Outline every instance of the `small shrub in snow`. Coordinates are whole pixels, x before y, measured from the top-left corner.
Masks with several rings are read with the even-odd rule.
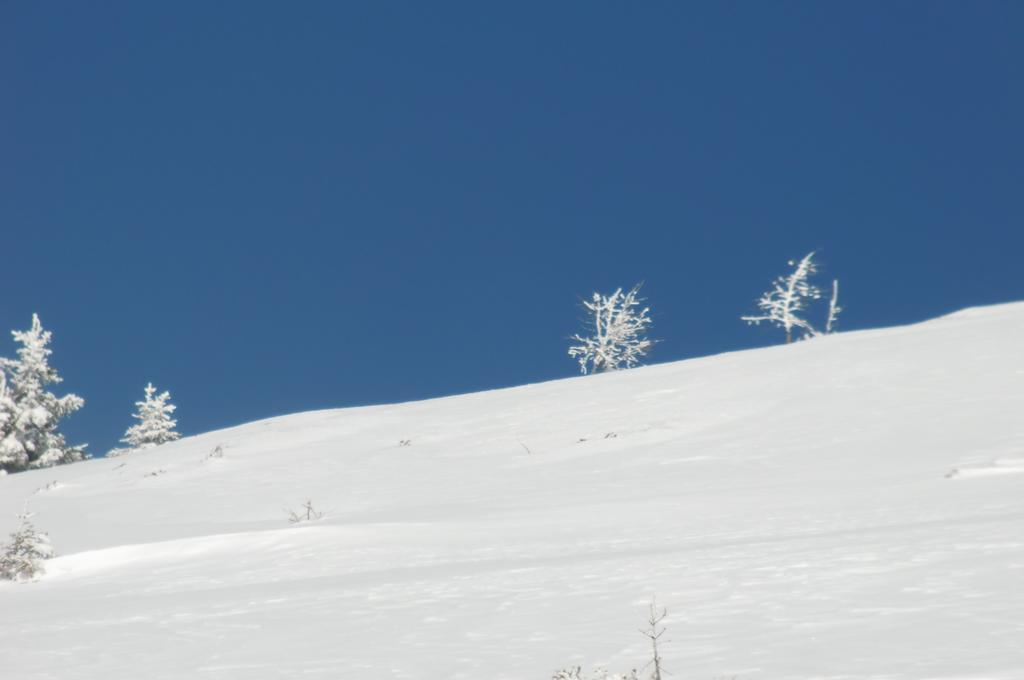
[[[589,333],[586,337],[576,334],[570,339],[579,344],[570,345],[568,355],[578,360],[582,374],[604,372],[637,366],[655,342],[645,336],[651,321],[648,307],[641,307],[642,300],[639,296],[640,283],[630,290],[624,294],[621,288],[607,296],[594,292],[591,300],[582,303],[588,314],[586,325]]]
[[[646,628],[639,632],[650,640],[652,647],[651,658],[641,670],[641,672],[650,672],[650,675],[644,677],[650,680],[663,680],[663,676],[668,674],[662,664],[659,648],[659,642],[666,629],[660,624],[667,616],[667,610],[663,608],[657,608],[656,603],[652,600]],[[589,675],[584,675],[581,665],[558,670],[553,676],[551,680],[642,680],[636,669],[624,674],[609,674],[605,669],[597,669]]]
[[[323,518],[323,513],[318,511],[313,508],[311,501],[307,500],[305,504],[301,507],[300,511],[289,510],[289,523],[298,523],[306,521],[317,520]]]
[[[567,669],[563,669],[558,671],[552,676],[552,680],[640,680],[635,669],[628,674],[610,674],[603,669],[597,669],[588,675],[583,674],[581,666],[576,666]]]
[[[53,557],[54,553],[47,535],[36,530],[29,520],[30,516],[26,511],[19,515],[20,526],[10,537],[9,542],[0,548],[0,580],[29,581],[41,576],[45,570],[43,564],[45,560]]]

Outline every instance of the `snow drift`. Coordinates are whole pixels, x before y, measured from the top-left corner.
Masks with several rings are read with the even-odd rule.
[[[796,344],[432,401],[298,414],[205,434],[130,455],[0,477],[0,535],[14,530],[25,499],[59,555],[35,584],[0,583],[0,675],[6,679],[325,678],[543,679],[570,663],[625,670],[644,662],[647,642],[637,633],[652,594],[669,610],[665,664],[675,678],[1024,678],[1024,303],[969,310],[915,326],[828,336]],[[292,524],[287,519],[308,500],[324,518]]]

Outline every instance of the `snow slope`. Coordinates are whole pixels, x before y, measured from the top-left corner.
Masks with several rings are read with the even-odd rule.
[[[645,661],[646,642],[637,632],[652,594],[669,609],[665,663],[675,678],[867,678],[1020,679],[1024,670],[1024,303],[969,310],[914,326],[838,335],[801,343],[491,392],[399,405],[316,412],[276,418],[182,440],[153,451],[0,478],[0,534],[7,536],[26,497],[60,555],[37,584],[0,583],[0,676],[4,679],[106,680],[323,678],[546,679],[557,668],[577,663],[624,670]],[[291,525],[286,516],[308,499],[327,514],[320,521]]]

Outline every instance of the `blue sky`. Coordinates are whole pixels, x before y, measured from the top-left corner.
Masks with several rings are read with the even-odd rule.
[[[738,320],[789,259],[818,248],[824,276],[841,279],[846,330],[913,322],[969,306],[1024,299],[1020,260],[1024,142],[1024,4],[1006,2],[410,3],[114,2],[5,3],[0,8],[0,193],[3,286],[0,329],[26,328],[34,311],[55,334],[54,363],[87,404],[64,427],[70,439],[102,454],[122,434],[147,380],[173,392],[183,433],[189,434],[287,412],[421,398],[572,376],[578,368],[566,355],[566,337],[577,329],[579,297],[643,280],[660,342],[650,359],[662,362],[779,342],[780,333],[747,327]]]

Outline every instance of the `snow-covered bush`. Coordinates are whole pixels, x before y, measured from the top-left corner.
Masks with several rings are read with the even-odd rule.
[[[635,669],[628,674],[609,674],[605,669],[596,669],[590,675],[585,675],[579,665],[558,671],[552,676],[552,680],[640,680]]]
[[[170,393],[165,391],[157,395],[155,387],[150,383],[144,389],[145,396],[143,401],[136,402],[137,412],[131,416],[139,421],[136,425],[131,426],[120,441],[128,445],[129,449],[115,449],[107,454],[108,457],[122,455],[134,450],[151,448],[180,438],[180,434],[175,431],[176,420],[171,417],[177,406],[169,403]]]
[[[794,329],[801,331],[804,337],[812,337],[821,334],[806,318],[809,303],[822,298],[822,291],[809,280],[818,270],[813,258],[816,252],[812,251],[803,257],[799,262],[791,260],[787,263],[795,269],[788,275],[779,277],[773,282],[772,289],[764,293],[757,303],[760,314],[744,316],[740,319],[750,324],[757,325],[764,321],[783,329],[786,335],[786,343],[792,342]],[[824,333],[832,333],[841,309],[837,304],[838,290],[838,281],[834,281],[832,295]]]
[[[17,530],[11,534],[9,542],[0,547],[0,580],[26,581],[34,579],[45,573],[43,562],[55,554],[46,534],[37,531],[30,521],[30,516],[26,511],[19,515],[20,524]]]
[[[31,328],[26,331],[14,331],[12,335],[21,345],[17,360],[0,359],[0,468],[12,471],[44,467],[83,460],[87,457],[82,446],[68,446],[57,428],[59,421],[82,407],[85,401],[74,394],[58,397],[45,389],[47,385],[63,381],[56,370],[49,365],[48,358],[52,352],[48,347],[52,334],[42,328],[38,315],[34,314]]]
[[[582,303],[588,314],[586,322],[588,336],[576,334],[570,339],[577,343],[568,348],[568,354],[577,360],[583,374],[609,371],[637,366],[655,342],[645,336],[651,321],[648,308],[641,305],[642,300],[639,296],[640,283],[624,294],[621,288],[607,296],[595,292],[590,300]]]

